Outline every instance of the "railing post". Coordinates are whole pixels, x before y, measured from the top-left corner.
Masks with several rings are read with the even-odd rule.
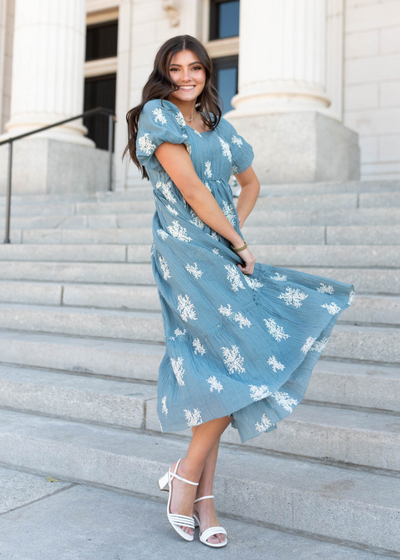
[[[10,243],[10,220],[11,198],[12,171],[12,159],[13,141],[9,141],[8,164],[7,187],[6,209],[5,228],[5,236],[4,243]]]
[[[113,149],[114,127],[114,115],[110,114],[109,113],[108,122],[108,139],[109,161],[109,186],[108,190],[112,192],[112,188],[113,160],[113,154],[112,147]]]

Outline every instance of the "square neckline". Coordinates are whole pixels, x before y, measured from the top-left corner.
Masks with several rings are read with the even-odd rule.
[[[210,133],[215,131],[214,129],[210,129],[206,131],[202,132],[200,132],[195,129],[189,125],[188,126],[185,122],[185,127],[191,128],[194,132],[199,134],[201,135]],[[177,111],[182,114],[179,108],[172,102],[166,99],[161,99],[161,104],[164,102],[166,102],[173,106],[175,109]]]

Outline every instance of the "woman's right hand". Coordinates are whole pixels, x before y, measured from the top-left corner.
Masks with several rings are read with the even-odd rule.
[[[254,264],[255,266],[256,259],[248,247],[246,249],[237,253],[243,260],[245,264],[244,265],[239,263],[237,265],[244,274],[253,274],[254,270]]]

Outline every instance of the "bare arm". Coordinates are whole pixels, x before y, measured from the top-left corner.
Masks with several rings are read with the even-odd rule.
[[[197,175],[190,157],[183,144],[175,144],[164,142],[155,150],[154,153],[162,166],[180,191],[183,197],[193,209],[202,221],[203,221],[211,228],[228,240],[236,248],[243,246],[243,241],[240,235],[236,231],[224,214],[214,197]],[[248,248],[239,254],[246,264],[246,266],[238,265],[244,273],[253,274],[255,259]]]
[[[260,190],[260,184],[252,167],[251,166],[243,172],[235,176],[242,188],[238,200],[236,207],[239,218],[239,227],[242,228],[247,218],[255,206]]]

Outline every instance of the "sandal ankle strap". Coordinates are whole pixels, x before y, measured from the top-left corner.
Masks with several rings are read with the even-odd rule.
[[[207,495],[209,496],[204,496],[199,498],[195,500],[194,499],[194,503],[195,503],[201,500],[208,498],[214,498],[214,496],[212,495]]]
[[[172,478],[172,476],[174,476],[180,480],[181,480],[190,484],[195,485],[199,485],[199,482],[196,482],[190,481],[184,478],[177,474],[176,473],[177,470],[180,462],[182,459],[181,457],[177,462],[176,466],[175,467],[175,471],[173,472],[169,471]]]

